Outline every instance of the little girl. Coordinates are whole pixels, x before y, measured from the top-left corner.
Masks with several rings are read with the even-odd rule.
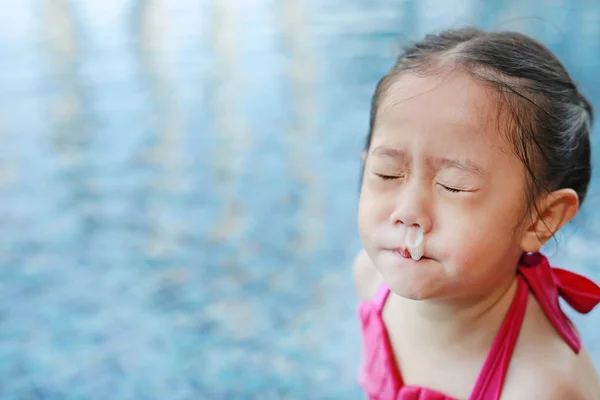
[[[550,266],[538,250],[572,219],[585,198],[591,174],[590,151],[592,108],[553,53],[529,37],[512,32],[490,33],[475,29],[459,29],[431,35],[407,48],[378,85],[373,98],[358,217],[360,235],[364,248],[355,261],[355,278],[359,295],[364,351],[360,382],[369,399],[387,400],[464,399],[600,399],[599,377],[576,331],[559,306],[559,296],[580,313],[588,313],[600,300],[600,287],[582,276]]]

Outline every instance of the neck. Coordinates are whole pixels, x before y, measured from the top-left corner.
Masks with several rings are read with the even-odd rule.
[[[397,303],[398,315],[403,315],[401,323],[403,331],[407,338],[413,338],[419,343],[434,351],[441,349],[449,350],[454,349],[460,351],[466,347],[462,345],[468,343],[471,350],[474,346],[481,346],[482,351],[487,351],[497,333],[514,298],[518,282],[515,275],[508,276],[491,291],[486,294],[475,299],[450,301],[418,300],[412,300],[393,295],[393,302]]]

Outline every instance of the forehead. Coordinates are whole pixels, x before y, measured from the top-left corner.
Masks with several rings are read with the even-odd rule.
[[[429,135],[444,144],[474,145],[505,151],[510,150],[506,134],[507,121],[499,110],[499,104],[497,95],[492,88],[486,86],[466,73],[456,71],[425,76],[420,76],[410,73],[405,73],[395,78],[380,100],[375,120],[373,142],[395,137],[400,139],[413,135]]]

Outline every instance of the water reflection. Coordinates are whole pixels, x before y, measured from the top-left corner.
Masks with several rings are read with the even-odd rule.
[[[237,189],[237,180],[241,177],[245,162],[244,151],[250,151],[251,144],[243,106],[240,101],[243,97],[245,89],[241,75],[244,70],[240,59],[236,36],[241,34],[237,21],[241,17],[234,1],[222,1],[214,0],[212,4],[212,14],[209,40],[212,44],[215,57],[212,67],[210,96],[208,102],[212,104],[214,128],[218,135],[218,146],[212,157],[213,166],[216,174],[215,179],[218,183],[215,193],[219,200],[220,206],[219,217],[215,221],[211,236],[215,241],[232,240],[239,238],[244,228],[245,220],[241,195]]]
[[[314,50],[314,41],[311,37],[313,33],[309,26],[308,3],[304,0],[284,0],[280,5],[282,12],[280,20],[283,29],[284,39],[289,52],[286,75],[290,81],[289,109],[291,114],[287,131],[287,153],[289,157],[290,176],[298,183],[296,221],[298,236],[290,243],[289,252],[305,253],[314,251],[322,241],[323,228],[321,224],[323,220],[322,185],[317,169],[319,168],[317,153],[319,149],[316,119],[317,115],[316,109],[319,105],[319,100],[316,95],[316,66]]]
[[[166,3],[161,0],[148,0],[143,2],[141,13],[141,26],[140,43],[142,58],[153,102],[154,115],[151,139],[141,155],[144,164],[154,172],[148,183],[147,194],[146,214],[148,221],[148,231],[147,254],[152,258],[169,257],[180,248],[180,239],[186,235],[186,223],[176,210],[178,199],[190,189],[187,170],[189,162],[184,151],[186,135],[185,121],[173,82],[174,72],[168,62],[169,56],[175,53],[168,35],[173,28],[166,17]]]

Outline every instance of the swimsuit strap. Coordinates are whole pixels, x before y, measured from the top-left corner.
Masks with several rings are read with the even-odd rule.
[[[377,293],[372,301],[378,313],[381,315],[384,306],[388,296],[389,296],[390,291],[384,281],[380,286]]]
[[[547,317],[560,335],[577,355],[581,349],[581,340],[576,330],[570,320],[562,310],[559,303],[559,297],[563,298],[571,307],[580,313],[585,314],[591,311],[600,301],[600,287],[590,280],[573,272],[558,268],[551,267],[546,257],[538,253],[528,255],[524,255],[519,268],[519,272],[525,279]]]
[[[505,376],[523,323],[527,305],[528,293],[528,286],[524,278],[518,277],[518,285],[517,292],[514,298],[491,348],[471,394],[470,400],[491,400],[500,398]]]
[[[529,293],[531,291],[548,319],[563,339],[572,349],[576,354],[580,351],[581,341],[577,332],[569,319],[562,310],[559,303],[559,297],[563,298],[570,306],[580,313],[589,313],[600,301],[600,287],[590,280],[573,272],[558,268],[551,267],[546,257],[539,253],[524,254],[520,261],[518,269],[518,286],[517,293],[492,346],[470,398],[472,400],[487,400],[500,398],[505,377],[524,319]]]

